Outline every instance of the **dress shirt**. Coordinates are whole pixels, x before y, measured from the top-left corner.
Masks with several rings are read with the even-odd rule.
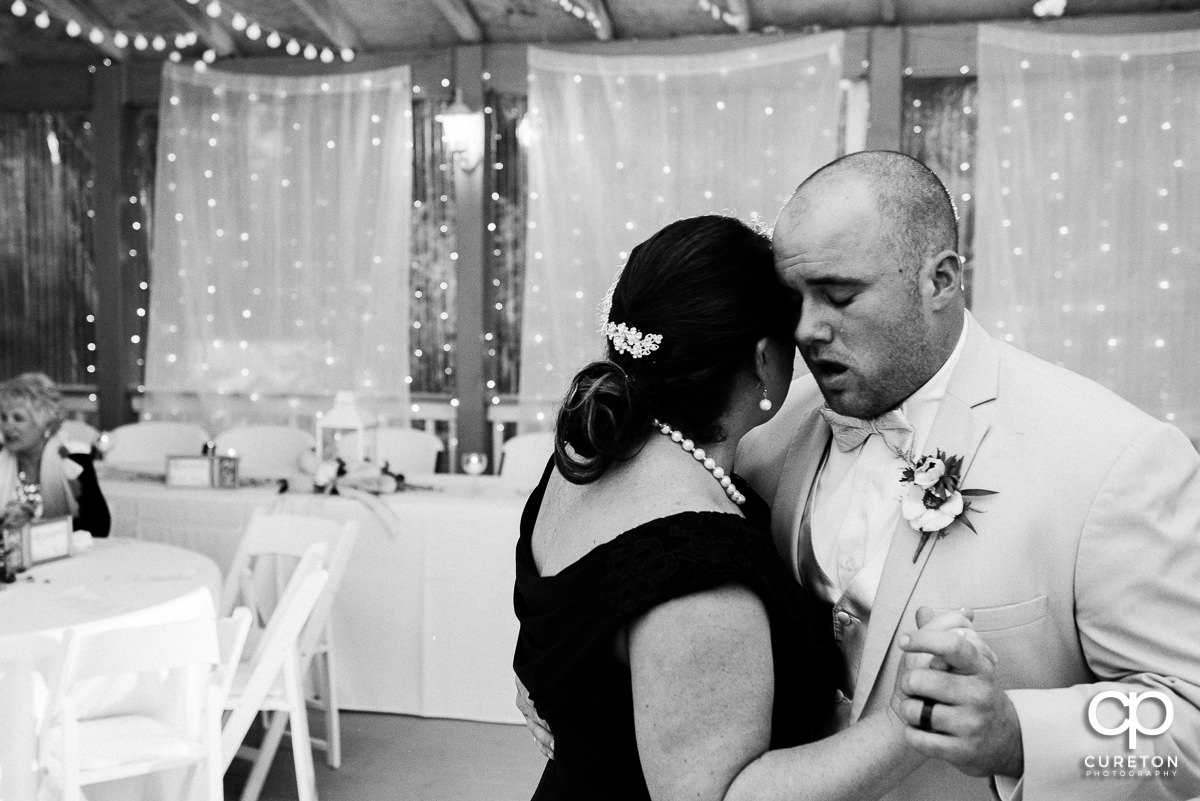
[[[865,591],[860,593],[868,603],[874,598],[894,532],[900,521],[900,479],[903,463],[878,436],[872,435],[858,448],[845,452],[831,445],[826,461],[818,475],[813,501],[812,520],[812,543],[817,562],[831,582],[829,601],[836,603],[852,582],[856,580]],[[933,377],[901,404],[900,411],[914,428],[909,452],[915,456],[922,454],[939,407],[966,341],[966,313],[957,344],[948,359]]]

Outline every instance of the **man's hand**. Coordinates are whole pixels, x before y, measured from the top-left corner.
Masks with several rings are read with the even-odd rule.
[[[526,721],[526,725],[533,736],[540,751],[549,759],[554,759],[554,738],[546,722],[539,716],[526,688],[517,676],[515,680],[517,689],[516,704]]]
[[[923,628],[901,639],[900,647],[909,654],[929,654],[934,660],[927,666],[913,668],[900,677],[899,689],[906,697],[901,704],[901,716],[910,727],[904,732],[909,745],[922,754],[949,762],[965,774],[976,777],[1001,775],[1019,778],[1023,772],[1023,757],[1020,724],[1013,705],[996,681],[994,666],[995,658],[978,637],[963,631],[949,630],[934,631]],[[926,699],[935,703],[927,719],[932,732],[920,729],[921,716]]]

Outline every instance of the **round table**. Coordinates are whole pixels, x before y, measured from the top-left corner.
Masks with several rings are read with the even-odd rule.
[[[70,557],[32,567],[11,584],[0,585],[0,654],[11,650],[5,640],[20,634],[40,634],[60,638],[67,629],[77,627],[95,630],[215,617],[216,600],[219,596],[221,577],[217,564],[202,554],[165,544],[116,537],[94,540],[92,546]],[[34,798],[34,775],[28,769],[35,757],[35,716],[41,713],[34,700],[37,693],[29,664],[11,663],[0,667],[0,719],[6,722],[0,729],[0,798]]]

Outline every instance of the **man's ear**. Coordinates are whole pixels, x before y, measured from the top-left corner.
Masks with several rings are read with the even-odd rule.
[[[926,290],[930,292],[930,300],[934,309],[941,309],[948,305],[959,297],[964,289],[962,260],[958,253],[951,250],[944,250],[924,261],[923,270]]]

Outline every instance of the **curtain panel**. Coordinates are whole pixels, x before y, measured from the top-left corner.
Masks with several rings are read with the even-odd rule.
[[[167,64],[163,68],[144,417],[193,420],[215,432],[243,423],[284,423],[308,427],[315,412],[328,408],[336,390],[353,390],[366,410],[392,421],[408,414],[408,277],[410,262],[413,142],[409,67],[342,75],[307,77],[246,75]]]
[[[532,416],[560,400],[576,370],[604,353],[597,308],[631,249],[666,223],[685,216],[719,212],[768,225],[801,179],[837,155],[843,34],[836,32],[699,55],[599,55],[531,48],[528,146],[530,191],[520,370],[520,397],[523,413]]]
[[[979,189],[974,311],[984,325],[1004,340],[1102,383],[1150,413],[1179,425],[1193,440],[1200,439],[1200,375],[1194,356],[1200,342],[1200,203],[1200,32],[1114,36],[1058,35],[986,25],[979,28]]]
[[[96,274],[92,253],[92,223],[95,170],[91,124],[83,112],[0,113],[0,195],[6,200],[0,207],[0,298],[4,298],[0,318],[0,376],[8,378],[25,371],[43,371],[64,387],[94,384],[97,300]]]

